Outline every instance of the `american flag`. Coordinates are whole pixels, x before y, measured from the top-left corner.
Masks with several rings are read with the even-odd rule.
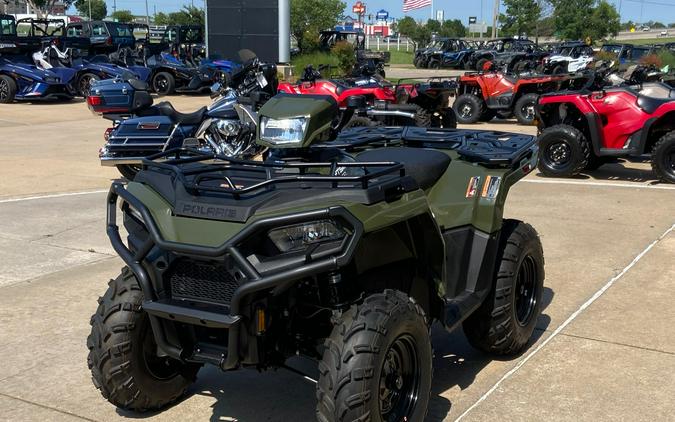
[[[429,6],[431,6],[433,0],[403,0],[403,13],[407,12],[411,10],[423,8]]]

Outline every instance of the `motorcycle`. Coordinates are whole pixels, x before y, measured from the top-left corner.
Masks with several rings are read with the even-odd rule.
[[[251,51],[243,51],[239,54],[246,59],[241,69],[211,86],[213,103],[192,113],[179,113],[168,101],[153,105],[148,84],[137,80],[124,81],[120,79],[101,82],[93,86],[86,103],[92,111],[113,122],[113,127],[107,129],[104,135],[106,141],[99,154],[102,166],[116,166],[122,175],[131,180],[140,168],[143,158],[173,148],[192,148],[205,152],[237,157],[251,158],[262,152],[254,142],[257,125],[256,110],[277,92],[277,65],[261,63]]]

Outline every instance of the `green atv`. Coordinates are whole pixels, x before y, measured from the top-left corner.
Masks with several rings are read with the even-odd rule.
[[[470,130],[377,127],[338,132],[338,105],[328,97],[277,95],[260,110],[258,142],[270,148],[270,156],[263,162],[244,161],[183,150],[168,151],[148,159],[132,183],[113,183],[107,201],[107,235],[127,266],[109,286],[91,320],[88,363],[96,386],[113,405],[137,411],[157,410],[179,400],[205,362],[223,369],[283,367],[288,358],[300,354],[318,362],[317,417],[319,421],[422,421],[427,411],[432,381],[432,350],[429,327],[436,320],[451,331],[461,325],[470,343],[480,350],[498,355],[515,355],[527,347],[541,311],[545,262],[539,238],[532,226],[502,217],[508,189],[537,166],[537,147],[533,136]],[[128,236],[124,243],[117,224],[118,204]]]

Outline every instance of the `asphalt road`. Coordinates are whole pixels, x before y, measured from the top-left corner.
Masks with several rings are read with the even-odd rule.
[[[436,326],[433,331],[435,375],[428,421],[458,420],[621,420],[640,421],[671,420],[675,411],[675,337],[672,292],[675,287],[675,186],[656,183],[648,163],[621,161],[573,179],[548,179],[533,173],[513,188],[505,211],[508,217],[521,219],[533,225],[541,235],[546,259],[545,306],[531,347],[520,357],[496,360],[470,348],[461,332],[448,333]],[[112,251],[104,232],[105,191],[118,173],[98,165],[97,154],[107,122],[89,113],[83,103],[45,105],[29,104],[0,105],[0,372],[0,421],[82,420],[113,421],[139,417],[116,409],[102,398],[92,384],[86,362],[89,319],[109,279],[117,276],[122,264]],[[142,416],[143,420],[246,421],[312,421],[315,403],[313,382],[285,370],[260,373],[250,370],[227,373],[205,367],[184,400],[162,413]],[[189,112],[210,101],[204,97],[175,97],[170,99],[180,111]],[[498,121],[473,128],[533,132],[533,128]],[[297,366],[312,367],[306,362],[294,362]]]

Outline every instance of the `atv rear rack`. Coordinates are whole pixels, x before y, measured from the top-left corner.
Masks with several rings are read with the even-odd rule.
[[[418,127],[378,127],[374,128],[356,128],[343,131],[334,141],[313,146],[313,148],[337,148],[353,151],[369,147],[406,146],[410,147],[454,150],[465,160],[478,163],[487,166],[499,166],[516,167],[526,158],[530,158],[537,151],[536,137],[528,135],[493,131],[448,129],[438,129]]]
[[[295,183],[327,183],[332,188],[368,189],[369,185],[376,179],[386,176],[405,177],[405,169],[403,164],[395,162],[310,162],[306,163],[264,162],[235,159],[219,154],[207,154],[193,149],[177,148],[147,157],[143,161],[144,168],[151,167],[168,171],[174,174],[188,190],[228,194],[237,199],[242,195],[270,189],[277,185]],[[237,178],[244,176],[257,181],[247,186],[238,186],[233,180],[234,176],[227,173],[237,173]],[[364,175],[337,175],[339,168],[363,170]],[[326,171],[328,175],[308,173],[309,169]],[[297,174],[281,173],[284,171],[297,171]],[[198,163],[206,164],[199,166],[189,166]],[[221,185],[213,185],[218,181],[222,181]]]

